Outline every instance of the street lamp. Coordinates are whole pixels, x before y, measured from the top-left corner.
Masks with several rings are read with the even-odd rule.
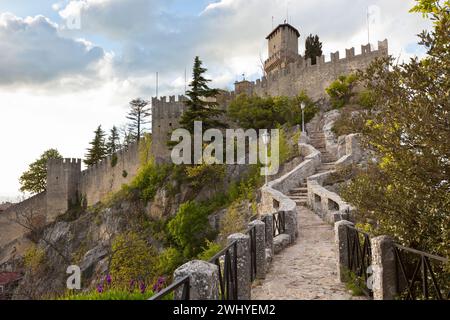
[[[306,107],[306,105],[303,101],[301,104],[302,116],[302,132],[304,135],[305,131],[305,122],[304,111]]]
[[[267,130],[262,135],[263,145],[264,143],[265,149],[265,160],[266,164],[265,171],[265,184],[267,187],[268,183],[268,146],[270,142],[270,136]]]

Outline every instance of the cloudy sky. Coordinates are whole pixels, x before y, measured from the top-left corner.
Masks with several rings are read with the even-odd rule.
[[[367,43],[367,12],[370,11],[371,43],[389,38],[391,54],[404,59],[414,55],[423,55],[423,51],[416,45],[416,34],[428,26],[420,15],[407,13],[413,4],[411,0],[143,0],[0,0],[0,197],[17,197],[19,188],[18,177],[45,149],[56,148],[66,157],[83,157],[94,129],[101,123],[106,130],[115,124],[123,125],[128,101],[136,97],[150,98],[155,92],[155,74],[160,73],[160,94],[183,94],[185,68],[190,69],[194,56],[199,55],[209,70],[208,74],[217,88],[229,88],[244,72],[248,78],[255,79],[261,76],[260,59],[267,58],[265,36],[272,30],[272,18],[276,26],[289,16],[289,22],[298,28],[302,35],[300,48],[302,52],[306,34],[318,34],[324,43],[324,53],[340,50],[343,56],[345,48],[355,47],[358,54],[361,44]]]

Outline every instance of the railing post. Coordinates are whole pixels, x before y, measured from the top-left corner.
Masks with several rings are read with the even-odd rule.
[[[266,262],[265,239],[265,223],[259,220],[256,220],[248,224],[250,228],[255,228],[256,236],[256,267],[257,265],[256,272],[256,279],[264,279],[266,272]]]
[[[270,250],[271,254],[273,254],[273,215],[271,214],[267,214],[262,216],[262,221],[264,221],[265,225],[265,240],[266,248]]]
[[[194,260],[183,265],[176,269],[174,273],[174,282],[175,282],[189,275],[189,294],[190,300],[219,300],[219,276],[218,267],[215,265],[204,261]],[[174,300],[181,300],[182,298],[183,287],[179,287],[174,293]]]
[[[286,211],[285,214],[285,233],[289,235],[290,237],[291,244],[295,243],[297,235],[297,221],[296,212],[292,211]]]
[[[397,275],[395,254],[394,247],[394,242],[392,238],[388,236],[381,236],[371,239],[372,255],[373,288],[374,300],[394,300],[397,294]]]
[[[335,223],[335,245],[336,251],[337,265],[338,277],[341,282],[346,282],[346,274],[349,268],[349,252],[350,248],[348,246],[348,234],[349,230],[348,227],[354,227],[354,224],[345,220]]]
[[[250,241],[250,236],[238,233],[237,234],[233,234],[228,237],[228,245],[235,241],[237,242],[237,278],[238,296],[238,300],[251,300],[251,264]]]

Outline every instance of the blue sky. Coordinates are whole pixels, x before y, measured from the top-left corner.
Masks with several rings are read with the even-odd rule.
[[[0,197],[18,196],[18,176],[47,148],[57,148],[65,157],[83,157],[94,129],[100,124],[107,130],[114,125],[123,126],[128,102],[136,97],[150,98],[155,93],[155,73],[160,73],[160,94],[165,95],[183,94],[184,88],[184,69],[190,69],[194,56],[199,55],[204,62],[215,87],[227,89],[244,73],[252,80],[261,77],[260,59],[267,58],[266,36],[272,29],[272,15],[276,24],[283,22],[289,10],[289,21],[301,31],[300,49],[302,54],[305,36],[311,33],[318,34],[323,42],[324,53],[329,60],[329,53],[339,50],[343,57],[346,48],[355,47],[358,54],[361,44],[367,43],[367,9],[373,10],[371,25],[371,43],[388,38],[391,54],[402,59],[425,54],[416,44],[416,34],[429,25],[420,15],[408,13],[414,2],[410,0],[215,0],[17,0],[0,0],[0,143],[3,150],[8,150],[7,156],[0,157]],[[67,27],[69,19],[77,12],[80,16],[81,28],[74,30]],[[23,130],[17,130],[18,119]]]

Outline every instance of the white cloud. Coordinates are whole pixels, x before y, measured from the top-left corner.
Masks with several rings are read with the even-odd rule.
[[[0,85],[27,84],[42,84],[62,78],[73,77],[82,77],[89,78],[96,74],[96,66],[105,56],[104,50],[85,41],[66,38],[59,35],[58,26],[45,17],[41,16],[29,17],[23,19],[8,13],[2,13],[0,17]]]

